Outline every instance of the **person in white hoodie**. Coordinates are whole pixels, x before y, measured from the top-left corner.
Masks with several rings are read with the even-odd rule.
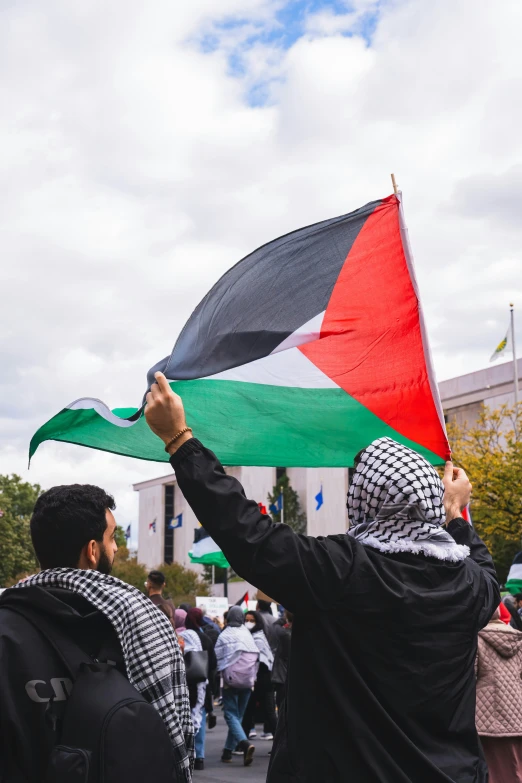
[[[500,620],[500,613],[497,609],[489,623],[479,634],[476,663],[477,681],[476,723],[489,769],[489,783],[519,783],[522,779],[522,634]]]

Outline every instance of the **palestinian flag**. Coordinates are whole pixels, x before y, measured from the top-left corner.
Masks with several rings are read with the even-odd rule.
[[[222,551],[209,535],[203,527],[195,528],[194,535],[194,542],[192,548],[189,552],[189,556],[191,563],[220,567],[221,568],[228,568],[229,564]]]
[[[156,370],[162,370],[183,399],[189,423],[196,435],[228,465],[351,466],[355,454],[377,437],[388,436],[418,451],[433,463],[441,463],[449,454],[442,410],[435,381],[399,195],[372,202],[352,213],[302,228],[260,247],[228,271],[202,300],[182,330],[171,354],[149,371],[149,385]],[[83,398],[72,403],[39,429],[30,443],[30,458],[43,440],[60,440],[148,460],[167,461],[162,442],[150,432],[139,409],[122,408],[111,411],[97,399]]]
[[[235,605],[240,607],[244,613],[248,611],[248,606],[249,596],[248,592],[246,592],[243,597],[238,600]]]
[[[512,594],[522,593],[522,552],[518,552],[515,556],[509,571],[507,580],[505,586],[506,590]]]

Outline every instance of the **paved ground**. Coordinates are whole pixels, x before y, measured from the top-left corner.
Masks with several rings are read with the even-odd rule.
[[[257,739],[252,741],[256,748],[254,760],[250,767],[243,767],[243,760],[241,756],[234,756],[230,764],[222,763],[220,759],[227,731],[222,711],[216,706],[216,713],[218,720],[216,727],[211,731],[207,731],[206,748],[205,771],[195,771],[193,777],[194,783],[265,783],[269,759],[268,754],[272,746],[272,742],[264,741]],[[262,730],[262,726],[257,726],[258,732]]]

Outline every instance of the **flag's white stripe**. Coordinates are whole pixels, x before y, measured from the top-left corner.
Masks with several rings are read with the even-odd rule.
[[[290,349],[275,353],[241,366],[224,371],[208,377],[209,380],[218,380],[239,381],[247,383],[259,384],[298,388],[340,388],[337,384],[317,367],[297,348]]]
[[[121,427],[129,427],[134,425],[135,421],[128,421],[117,416],[109,409],[107,405],[100,400],[95,398],[81,398],[66,406],[67,409],[72,410],[89,410],[94,409],[98,414],[111,423]]]
[[[246,383],[298,388],[340,388],[337,384],[320,370],[295,346],[309,342],[319,337],[321,325],[324,318],[324,311],[302,326],[280,344],[270,355],[244,365],[209,376],[204,380],[219,380],[238,381]],[[132,427],[136,422],[117,417],[104,402],[95,398],[81,398],[66,406],[68,410],[94,410],[109,423],[121,427]]]
[[[196,543],[192,545],[191,553],[193,557],[201,557],[207,554],[215,553],[221,551],[218,545],[214,541],[211,537],[207,536]]]
[[[515,564],[510,567],[508,577],[508,581],[512,579],[522,580],[522,564]]]
[[[274,354],[319,339],[322,325],[326,311],[323,311],[301,326],[291,334],[270,353]]]

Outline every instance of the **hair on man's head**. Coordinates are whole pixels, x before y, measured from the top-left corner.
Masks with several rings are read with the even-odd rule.
[[[271,602],[262,599],[258,599],[257,603],[259,608],[259,612],[271,613]]]
[[[156,587],[160,588],[165,584],[166,580],[165,575],[161,571],[157,570],[152,570],[148,575],[148,580]]]
[[[115,509],[114,498],[98,486],[73,484],[56,486],[43,493],[36,502],[30,522],[31,538],[36,555],[42,569],[61,567],[77,568],[82,549],[91,539],[101,543],[107,524],[105,511]]]

